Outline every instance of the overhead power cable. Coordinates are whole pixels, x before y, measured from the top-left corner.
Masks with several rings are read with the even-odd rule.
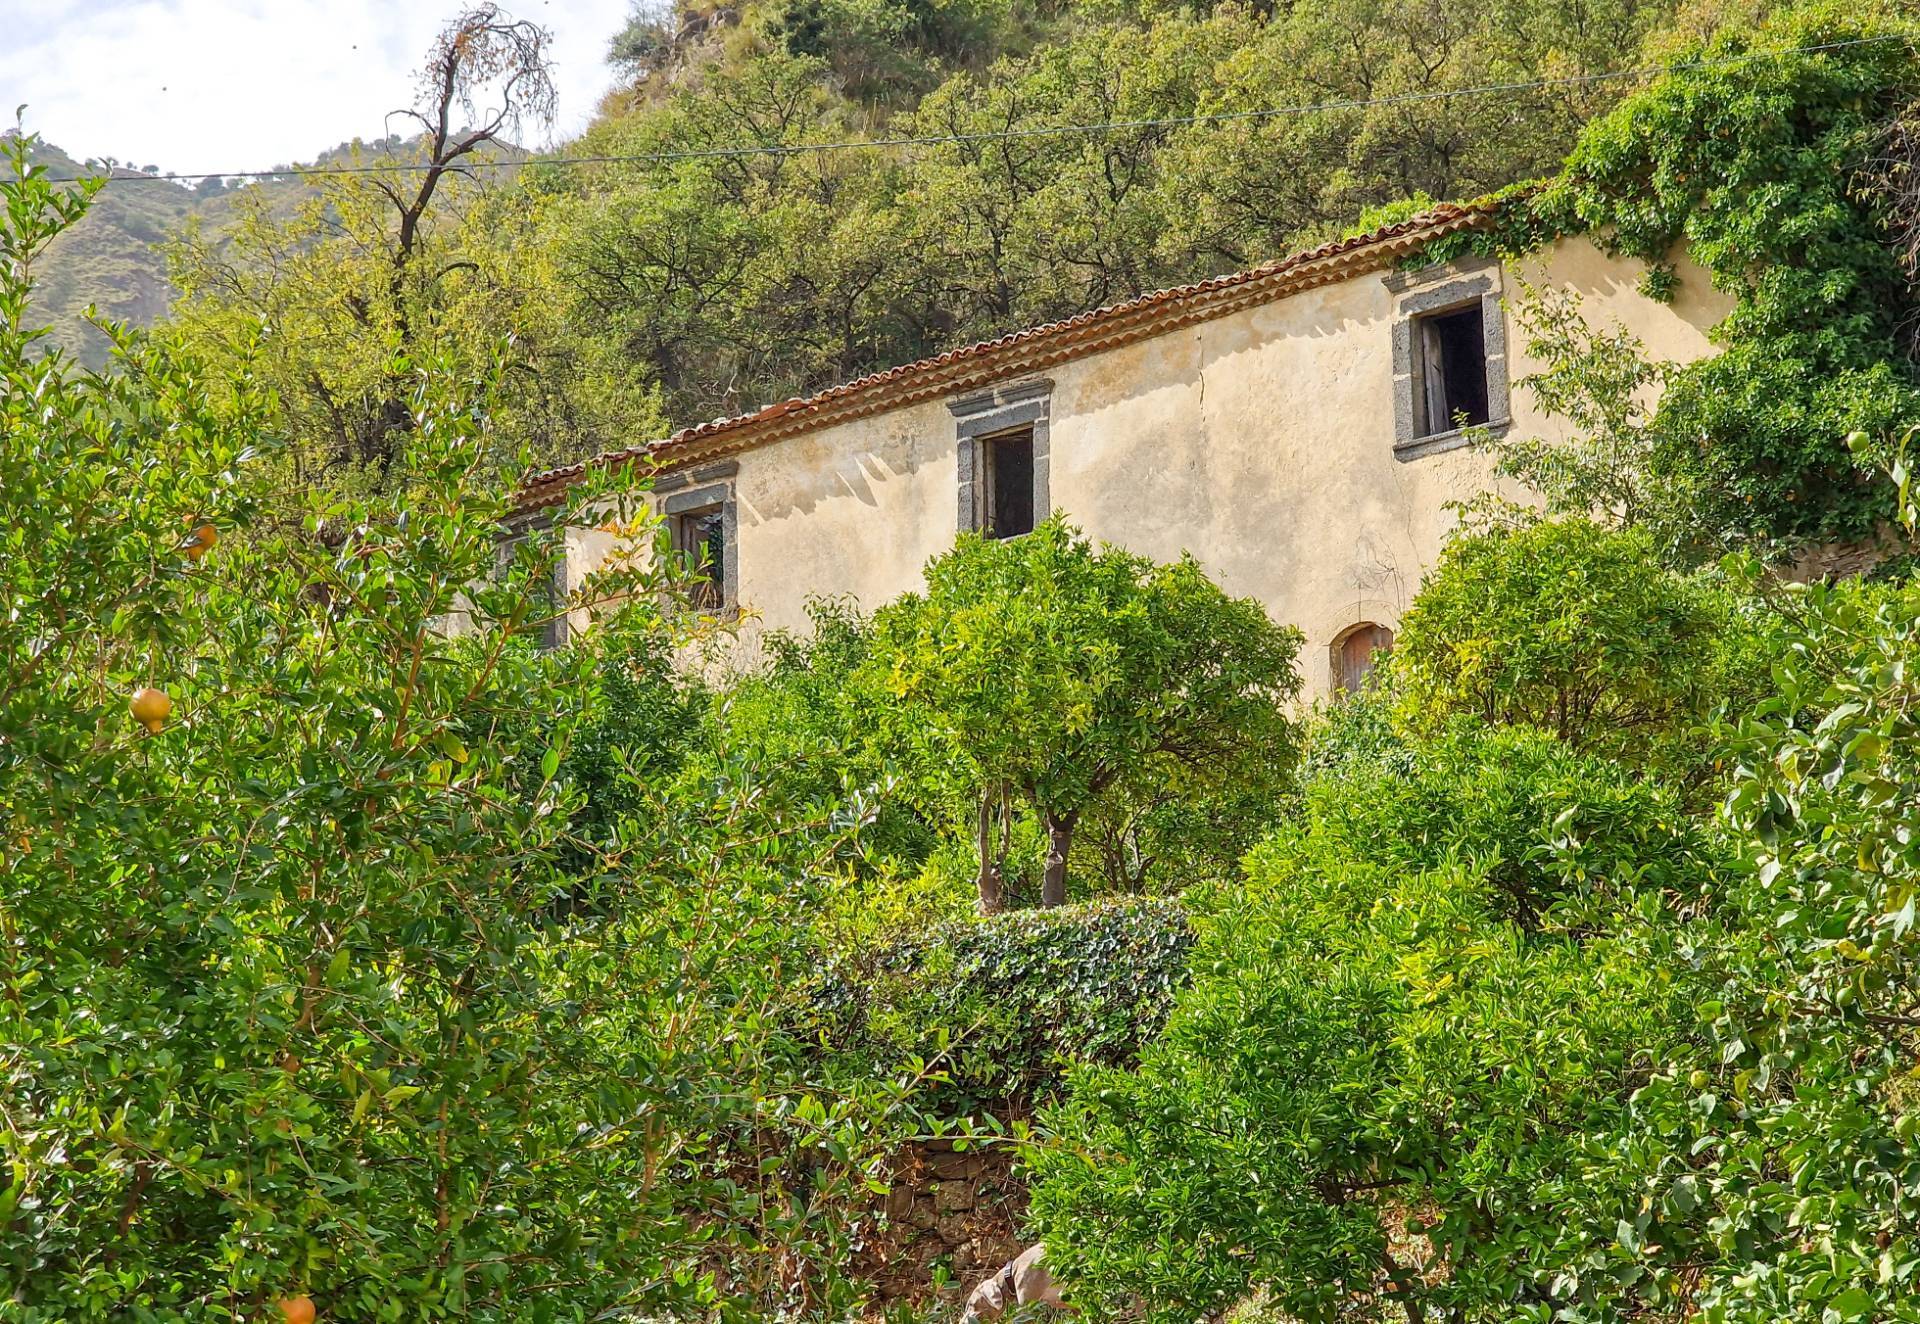
[[[448,170],[502,169],[541,165],[654,164],[717,158],[788,157],[808,154],[1017,140],[1279,118],[1337,111],[1420,104],[1491,95],[1579,86],[1679,72],[1720,68],[1787,56],[1812,55],[1866,45],[1907,40],[1903,34],[1881,35],[1718,58],[1552,78],[1407,93],[1365,99],[1343,99],[1241,111],[937,135],[669,150],[648,153],[569,156],[533,156],[517,159],[463,160]],[[422,172],[433,168],[430,163],[383,162],[348,166],[296,167],[268,170],[109,175],[107,183],[178,182],[211,179],[280,179]],[[99,176],[49,176],[50,183],[82,183]]]

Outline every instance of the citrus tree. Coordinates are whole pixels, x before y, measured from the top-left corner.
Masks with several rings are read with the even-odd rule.
[[[1786,616],[1795,623],[1775,666],[1777,692],[1728,730],[1728,759],[1738,772],[1723,809],[1742,846],[1747,870],[1728,899],[1738,920],[1714,956],[1720,985],[1700,1012],[1712,1035],[1701,1061],[1652,1083],[1642,1104],[1648,1133],[1711,1158],[1701,1181],[1723,1260],[1701,1285],[1707,1318],[1723,1320],[1920,1320],[1920,1238],[1914,1233],[1920,1188],[1920,1108],[1914,1063],[1920,1046],[1920,937],[1915,924],[1920,868],[1915,842],[1915,665],[1920,656],[1920,595],[1910,583],[1879,593],[1822,584],[1787,589]],[[1899,506],[1910,530],[1914,513],[1903,490]]]
[[[581,793],[562,771],[573,735],[607,703],[601,658],[663,629],[654,585],[620,572],[585,585],[565,607],[602,618],[574,649],[540,652],[555,556],[568,527],[620,517],[594,492],[501,555],[514,498],[491,478],[489,394],[501,360],[470,379],[422,365],[388,502],[309,500],[300,528],[256,527],[269,405],[244,368],[217,378],[182,352],[114,330],[116,362],[105,375],[77,370],[22,329],[34,258],[86,202],[57,194],[14,142],[14,177],[0,187],[0,1009],[0,1320],[253,1319],[318,1311],[326,1319],[585,1319],[620,1310],[744,1319],[845,1305],[830,1272],[850,1227],[832,1203],[863,1176],[874,1113],[858,1090],[816,1095],[782,1046],[770,1009],[798,952],[795,925],[857,817],[774,816],[754,808],[754,767],[724,766],[688,801],[576,831]]]
[[[1717,706],[1750,703],[1764,691],[1769,639],[1751,598],[1707,577],[1685,575],[1662,566],[1650,533],[1643,528],[1611,529],[1582,516],[1469,529],[1454,537],[1402,620],[1392,662],[1402,723],[1429,735],[1464,715],[1490,725],[1521,724],[1545,729],[1574,746],[1645,765],[1683,766],[1699,761],[1702,725]]]
[[[1048,906],[1064,904],[1074,832],[1086,813],[1118,796],[1172,784],[1199,790],[1213,783],[1253,783],[1273,790],[1283,783],[1296,749],[1296,731],[1284,705],[1298,690],[1298,631],[1273,623],[1259,603],[1226,595],[1190,556],[1164,565],[1108,545],[1097,549],[1056,516],[1021,538],[1000,540],[964,534],[953,552],[928,563],[925,592],[907,595],[877,612],[862,682],[892,701],[884,710],[895,742],[961,779],[983,806],[1015,796],[1033,809],[1048,837],[1042,900]],[[985,810],[981,815],[981,903],[989,911],[1001,904]]]
[[[1034,1218],[1076,1302],[1089,1310],[1141,1302],[1150,1319],[1185,1320],[1254,1294],[1299,1320],[1589,1321],[1672,1317],[1731,1324],[1920,1320],[1920,1246],[1913,1233],[1920,1166],[1917,1048],[1915,669],[1920,603],[1913,584],[1770,586],[1772,686],[1711,732],[1686,702],[1710,653],[1615,648],[1642,602],[1641,629],[1679,644],[1668,609],[1710,586],[1678,579],[1592,526],[1541,527],[1539,537],[1449,558],[1409,618],[1430,665],[1449,648],[1516,682],[1493,704],[1439,703],[1426,724],[1403,720],[1410,696],[1444,695],[1435,674],[1394,659],[1386,689],[1342,708],[1317,744],[1302,817],[1248,857],[1245,884],[1195,897],[1194,979],[1134,1073],[1084,1066],[1034,1149]],[[1549,703],[1554,675],[1650,715],[1609,733],[1588,708]],[[1501,666],[1500,625],[1529,603],[1552,636]],[[1696,767],[1724,765],[1719,815],[1698,804]],[[1644,744],[1657,735],[1689,758],[1649,758]],[[1581,719],[1552,731],[1533,726],[1570,710]],[[1487,572],[1523,546],[1533,562]],[[1554,625],[1585,616],[1587,639]],[[1623,582],[1634,562],[1654,585]]]
[[[1678,1157],[1667,1146],[1610,1148],[1605,1141],[1630,1128],[1634,1094],[1652,1070],[1706,1040],[1689,1009],[1700,988],[1674,976],[1684,932],[1675,917],[1725,865],[1672,793],[1534,730],[1464,732],[1401,757],[1358,759],[1309,783],[1301,816],[1248,856],[1245,881],[1198,895],[1192,985],[1178,994],[1167,1029],[1143,1051],[1137,1072],[1083,1066],[1029,1154],[1037,1176],[1032,1215],[1075,1304],[1092,1315],[1140,1303],[1150,1321],[1191,1321],[1259,1295],[1286,1319],[1448,1321],[1614,1319],[1685,1311],[1686,1291],[1636,1252],[1663,1241],[1667,1266],[1690,1263],[1705,1238],[1700,1221],[1656,1238],[1666,1161]]]

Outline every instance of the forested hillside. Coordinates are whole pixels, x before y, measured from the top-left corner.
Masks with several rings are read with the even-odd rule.
[[[321,457],[368,452],[366,345],[426,332],[468,356],[511,324],[527,366],[507,440],[552,460],[624,443],[1161,286],[1239,268],[1423,199],[1468,197],[1554,171],[1582,125],[1646,80],[1638,71],[1755,9],[1757,2],[1313,0],[1287,6],[1039,5],[1028,0],[773,0],[636,17],[610,44],[623,81],[591,128],[540,166],[450,178],[420,219],[419,259],[403,294],[379,273],[396,217],[373,176],[273,186],[308,195],[253,216],[248,189],[209,208],[170,184],[111,185],[100,208],[49,262],[48,307],[63,313],[99,281],[134,288],[119,303],[139,321],[159,303],[158,252],[138,245],[191,214],[207,219],[200,236],[170,248],[181,335],[232,354],[232,318],[290,311],[274,375],[297,431]]]
[[[662,386],[668,416],[684,423],[1151,289],[1248,265],[1351,225],[1371,208],[1425,198],[1468,197],[1554,170],[1585,122],[1635,85],[1599,75],[1632,68],[1711,19],[1662,3],[1359,3],[1325,0],[1282,6],[923,4],[791,0],[677,15],[677,34],[638,25],[615,49],[634,50],[634,83],[578,146],[589,154],[725,153],[736,148],[911,139],[932,141],[870,151],[794,150],[775,156],[700,155],[656,164],[604,165],[543,173],[534,185],[565,200],[555,236],[576,317]]]
[[[105,178],[109,181],[81,221],[65,233],[36,262],[35,316],[52,331],[50,340],[93,366],[104,364],[112,344],[85,316],[90,304],[99,316],[146,328],[164,320],[178,292],[168,272],[168,248],[195,226],[216,239],[240,225],[253,211],[285,212],[311,191],[292,174],[233,181],[218,176],[175,182],[151,167],[136,170],[95,160],[79,161],[58,146],[36,139],[31,158],[58,179]],[[326,168],[386,158],[404,146],[396,139],[377,143],[343,142],[300,168]]]

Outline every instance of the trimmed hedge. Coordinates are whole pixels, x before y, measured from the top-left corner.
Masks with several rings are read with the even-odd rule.
[[[1026,910],[932,927],[922,934],[858,952],[832,964],[804,991],[809,1034],[828,1054],[887,1069],[919,1059],[937,1063],[943,1079],[932,1088],[939,1102],[953,1106],[994,1105],[1020,1109],[1057,1088],[1069,1061],[1128,1066],[1164,1023],[1174,995],[1188,980],[1186,957],[1194,939],[1183,906],[1169,898],[1128,898],[1046,910]]]

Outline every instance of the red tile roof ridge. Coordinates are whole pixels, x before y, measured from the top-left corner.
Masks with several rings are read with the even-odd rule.
[[[870,373],[807,395],[791,397],[750,412],[683,427],[664,439],[601,453],[587,460],[534,473],[523,481],[518,504],[522,510],[552,504],[564,489],[594,467],[618,466],[650,456],[665,464],[748,449],[756,437],[767,442],[805,429],[781,422],[799,415],[816,415],[841,402],[875,393],[874,407],[849,411],[845,417],[857,417],[982,382],[950,381],[945,370],[990,359],[1000,352],[1051,340],[1068,342],[1043,362],[1059,362],[1142,338],[1142,326],[1159,329],[1217,317],[1251,303],[1283,296],[1325,281],[1285,284],[1271,292],[1257,288],[1265,281],[1294,274],[1313,264],[1384,248],[1383,259],[1401,254],[1409,245],[1394,242],[1418,235],[1421,242],[1485,223],[1494,210],[1489,203],[1443,203],[1406,219],[1359,234],[1343,237],[1243,270],[1151,292]],[[1209,295],[1246,286],[1256,287],[1252,298],[1188,308]],[[1119,332],[1084,343],[1073,339],[1075,333],[1111,321]],[[919,384],[925,389],[900,393],[880,389],[905,381]],[[1018,371],[1043,365],[1027,361],[993,368]],[[693,445],[722,437],[735,439],[733,444]],[[1327,279],[1351,274],[1344,265]]]

